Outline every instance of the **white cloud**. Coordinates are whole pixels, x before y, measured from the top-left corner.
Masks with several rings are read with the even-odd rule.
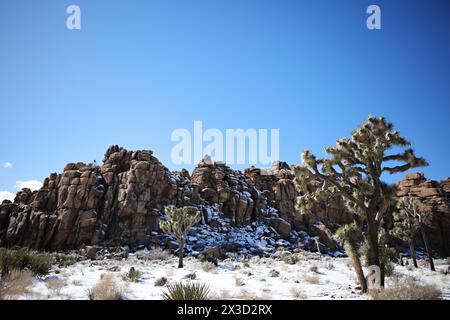
[[[16,183],[15,187],[19,190],[23,189],[24,188],[28,188],[32,191],[34,191],[40,189],[42,186],[42,182],[41,182],[37,180],[29,180],[27,181],[16,181]]]
[[[13,201],[15,197],[16,196],[12,193],[7,191],[0,191],[0,205],[3,201],[4,200],[8,200]]]
[[[3,164],[3,168],[8,169],[9,169],[13,168],[13,164],[10,162],[6,162]]]

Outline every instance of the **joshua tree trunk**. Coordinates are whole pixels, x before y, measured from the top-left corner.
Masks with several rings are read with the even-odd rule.
[[[412,238],[409,242],[410,253],[412,258],[413,262],[415,268],[418,268],[416,257],[416,255],[413,241]]]
[[[320,243],[319,239],[315,238],[315,241],[317,249],[318,254],[320,259],[321,259]]]
[[[366,237],[367,244],[369,252],[368,263],[370,265],[375,265],[379,267],[381,272],[380,277],[381,275],[380,283],[381,287],[384,287],[384,278],[385,274],[384,270],[384,266],[381,265],[380,261],[378,241],[378,229],[376,221],[372,220],[371,217],[372,215],[368,214],[368,233]]]
[[[423,224],[420,225],[420,230],[422,237],[427,253],[429,261],[430,267],[430,268],[432,271],[436,271],[435,268],[432,256],[432,252],[431,248],[429,244],[428,238],[425,231]]]
[[[178,252],[179,259],[178,268],[183,268],[183,264],[184,250],[185,241],[184,239],[180,239],[179,244],[179,254]]]
[[[345,245],[345,248],[348,254],[352,260],[354,265],[356,274],[361,287],[362,293],[366,293],[367,291],[367,284],[361,264],[361,262],[358,255],[357,250],[354,246],[349,243]]]

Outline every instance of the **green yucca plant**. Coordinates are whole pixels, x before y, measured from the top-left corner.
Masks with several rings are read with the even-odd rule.
[[[182,282],[179,282],[168,285],[167,290],[163,294],[163,299],[166,300],[210,300],[209,294],[210,294],[208,285],[203,283],[189,283],[183,284]]]
[[[131,267],[129,271],[121,277],[125,281],[135,282],[138,282],[140,278],[142,275],[142,273],[134,268],[135,267]]]
[[[160,228],[165,232],[173,234],[177,239],[179,243],[179,262],[178,267],[181,268],[183,267],[184,248],[187,236],[192,226],[200,222],[201,218],[198,210],[194,213],[189,213],[189,207],[182,207],[178,208],[174,206],[170,206],[166,208],[165,212],[168,218],[166,221],[160,221]]]

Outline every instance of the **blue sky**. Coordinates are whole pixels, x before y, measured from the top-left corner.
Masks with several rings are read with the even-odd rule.
[[[110,144],[118,144],[129,149],[151,149],[169,169],[181,169],[171,163],[170,152],[175,143],[170,140],[171,132],[178,128],[193,129],[194,120],[202,120],[204,128],[260,128],[280,130],[280,159],[296,164],[303,149],[308,148],[320,156],[324,155],[323,146],[332,145],[340,136],[346,136],[370,114],[386,116],[411,141],[418,154],[425,157],[431,165],[423,170],[429,178],[440,180],[450,175],[448,169],[450,150],[448,134],[450,91],[450,3],[446,1],[405,0],[305,1],[233,0],[165,1],[52,1],[0,0],[0,104],[1,116],[0,191],[16,192],[17,181],[42,180],[52,172],[60,172],[67,162],[102,160],[104,152]],[[66,27],[66,8],[71,4],[79,4],[82,14],[82,29],[70,31]],[[382,30],[366,29],[366,7],[371,4],[380,5],[382,14]],[[392,182],[402,176],[387,177]],[[13,167],[3,168],[8,161]]]

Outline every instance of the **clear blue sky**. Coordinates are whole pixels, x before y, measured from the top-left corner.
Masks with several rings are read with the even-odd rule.
[[[0,190],[15,192],[16,181],[42,180],[51,172],[60,172],[67,162],[101,160],[109,144],[118,144],[129,149],[151,149],[160,160],[171,169],[180,169],[171,164],[170,152],[174,144],[169,138],[175,128],[192,129],[194,120],[202,120],[205,128],[280,128],[280,158],[290,163],[298,163],[301,151],[306,148],[323,156],[323,147],[334,143],[337,138],[348,135],[368,114],[385,115],[411,141],[418,154],[425,157],[431,165],[423,170],[429,178],[441,180],[449,175],[450,143],[448,127],[450,117],[450,2],[445,0],[295,1],[242,0],[118,1],[51,0],[43,1],[0,0],[0,135]],[[366,7],[377,3],[382,9],[382,30],[371,31],[366,28]],[[66,30],[66,7],[71,4],[80,5],[82,13],[82,30]],[[13,168],[3,168],[4,162],[11,162]]]

